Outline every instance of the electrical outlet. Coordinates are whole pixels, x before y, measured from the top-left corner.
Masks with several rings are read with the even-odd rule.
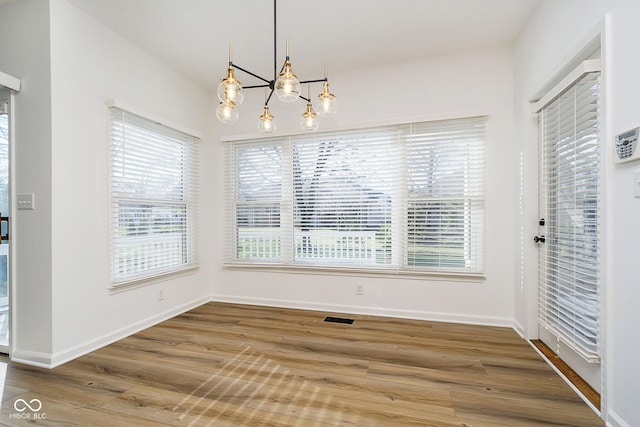
[[[164,299],[164,292],[163,290],[159,290],[158,294],[157,301],[163,301]]]
[[[364,286],[362,283],[358,282],[356,285],[356,295],[364,295]]]

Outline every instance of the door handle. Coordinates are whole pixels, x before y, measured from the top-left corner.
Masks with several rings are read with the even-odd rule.
[[[545,243],[545,239],[546,240],[544,235],[540,235],[542,236],[535,236],[533,240],[534,240],[535,243]]]

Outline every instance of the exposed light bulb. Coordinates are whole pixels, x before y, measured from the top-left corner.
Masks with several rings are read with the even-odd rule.
[[[299,98],[301,91],[301,86],[297,77],[292,71],[290,61],[286,60],[283,72],[279,76],[275,83],[275,88],[276,94],[281,101],[286,102],[294,102]]]
[[[274,132],[277,128],[277,125],[275,121],[275,117],[270,113],[267,105],[265,105],[263,114],[260,117],[259,126],[259,130],[263,132],[268,133]]]
[[[216,110],[216,115],[219,121],[225,124],[230,124],[236,122],[239,117],[239,115],[234,103],[231,101],[226,102],[220,102]]]
[[[318,97],[320,101],[318,114],[323,115],[335,114],[337,110],[337,105],[336,96],[329,92],[329,86],[328,81],[325,80],[322,93],[320,93]]]
[[[217,89],[217,93],[218,97],[221,102],[232,102],[236,105],[240,105],[244,99],[244,92],[240,81],[235,78],[234,74],[234,70],[232,66],[229,66],[226,78],[222,80]]]
[[[311,101],[309,100],[307,104],[305,112],[301,116],[301,126],[303,130],[308,131],[316,131],[319,125],[319,121],[317,115],[313,110]]]
[[[305,126],[306,130],[313,128],[315,124],[315,118],[313,117],[306,117],[305,120]]]
[[[289,48],[288,39],[287,37],[286,46],[286,57],[282,72],[279,75],[275,83],[274,87],[276,94],[281,101],[286,102],[293,102],[297,100],[301,93],[301,86],[297,76],[293,73],[290,60],[289,59]]]

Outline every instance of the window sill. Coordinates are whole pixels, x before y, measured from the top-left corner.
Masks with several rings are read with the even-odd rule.
[[[193,265],[170,271],[128,280],[114,284],[109,287],[109,291],[111,295],[150,285],[172,279],[194,274],[199,269],[199,265]]]
[[[486,279],[484,273],[466,273],[441,271],[397,270],[392,269],[372,268],[334,267],[312,266],[295,266],[289,265],[267,264],[225,263],[222,268],[230,270],[277,273],[321,275],[336,276],[375,277],[375,278],[392,277],[399,277],[416,280],[423,280],[465,282],[480,282]]]

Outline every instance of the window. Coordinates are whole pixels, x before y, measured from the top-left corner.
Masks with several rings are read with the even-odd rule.
[[[111,277],[113,286],[196,266],[197,261],[195,233],[197,208],[197,138],[185,134],[113,106],[110,110],[110,197]]]
[[[228,233],[225,246],[226,263],[341,268],[383,269],[430,272],[483,273],[484,183],[484,118],[480,117],[277,138],[228,142],[226,154],[226,197]]]

